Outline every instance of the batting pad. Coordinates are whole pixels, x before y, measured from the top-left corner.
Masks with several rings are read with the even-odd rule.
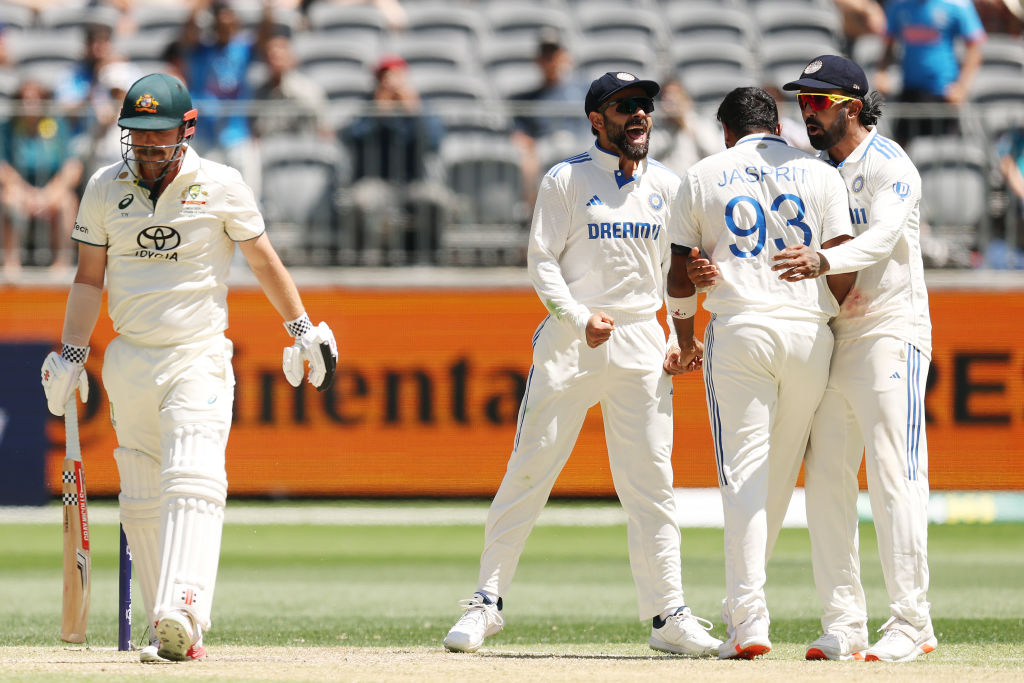
[[[160,527],[160,465],[157,459],[141,452],[126,448],[116,448],[114,454],[121,480],[121,491],[119,496],[120,518],[132,555],[133,568],[140,587],[149,625],[154,623],[154,606],[160,567],[159,531]]]
[[[160,573],[154,617],[158,620],[168,613],[176,611],[187,612],[196,624],[206,631],[210,625],[211,604],[217,573],[227,487],[224,465],[225,438],[220,431],[202,425],[190,424],[177,427],[172,434],[168,468],[163,473],[161,507],[161,554]]]

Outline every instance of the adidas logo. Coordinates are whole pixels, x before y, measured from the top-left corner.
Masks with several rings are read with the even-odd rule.
[[[899,373],[898,371],[889,376],[891,377],[890,378],[896,379],[900,379],[901,378]]]
[[[592,206],[603,205],[603,201],[595,194],[586,204],[586,206]]]

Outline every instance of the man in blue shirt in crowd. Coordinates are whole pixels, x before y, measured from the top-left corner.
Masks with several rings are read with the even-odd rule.
[[[967,100],[971,83],[982,62],[981,46],[987,36],[975,7],[970,0],[890,0],[885,7],[888,26],[885,52],[880,60],[874,81],[878,90],[888,95],[891,89],[886,69],[893,60],[897,44],[902,47],[902,92],[898,100],[909,103],[946,103],[958,106]],[[911,134],[948,134],[957,132],[955,118],[936,120],[904,119],[897,122],[895,134],[899,142],[905,143]],[[965,47],[962,60],[957,60],[956,40],[963,40]]]

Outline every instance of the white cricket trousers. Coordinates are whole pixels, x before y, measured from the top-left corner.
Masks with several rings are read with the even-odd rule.
[[[736,627],[752,617],[769,618],[765,594],[766,564],[779,533],[797,479],[814,412],[825,389],[833,337],[826,323],[785,320],[756,316],[713,316],[705,332],[704,378],[724,513],[724,544],[727,596],[722,608],[727,627]]]
[[[880,558],[892,616],[902,618],[919,631],[929,626],[927,543],[928,462],[924,414],[924,397],[930,360],[913,346],[895,337],[880,336],[837,342],[833,353],[828,387],[816,415],[805,460],[806,504],[815,581],[824,609],[822,628],[867,636],[867,609],[861,581],[858,547],[857,476],[862,456],[866,454],[866,475]]]
[[[196,342],[164,347],[137,345],[121,336],[114,339],[106,350],[102,373],[119,445],[114,454],[122,484],[119,500],[121,522],[133,554],[133,564],[150,624],[155,623],[164,613],[180,609],[188,611],[199,626],[208,630],[218,561],[226,491],[225,452],[231,421],[234,385],[231,342],[220,334]]]
[[[665,329],[653,318],[631,323],[618,314],[610,340],[592,350],[568,323],[548,316],[534,334],[533,361],[519,415],[519,423],[506,473],[488,512],[478,588],[503,597],[511,582],[528,536],[574,446],[588,410],[597,402],[601,405],[611,472],[617,494],[626,513],[630,564],[638,594],[639,619],[649,619],[670,607],[684,605],[680,564],[680,534],[676,519],[671,460],[672,440],[672,379],[662,369],[666,348]]]

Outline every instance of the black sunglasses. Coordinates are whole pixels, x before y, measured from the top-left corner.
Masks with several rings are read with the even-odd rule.
[[[654,112],[654,101],[652,97],[633,96],[615,100],[611,100],[607,102],[599,109],[599,113],[604,113],[611,105],[616,105],[616,111],[622,114],[630,115],[636,113],[639,108],[649,114]]]

